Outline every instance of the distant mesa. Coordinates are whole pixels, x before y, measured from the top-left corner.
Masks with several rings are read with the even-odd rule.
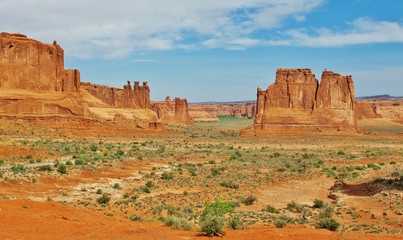
[[[355,110],[356,106],[353,81],[351,76],[345,76],[326,70],[322,74],[320,85],[310,69],[288,69],[282,68],[277,70],[275,83],[270,86],[266,91],[258,88],[257,95],[257,106],[253,129],[255,133],[261,133],[273,131],[286,131],[293,130],[314,131],[328,129],[347,130],[352,130],[357,129],[357,119]]]
[[[136,80],[132,86],[129,80],[123,89],[89,83],[81,83],[79,70],[64,69],[64,50],[54,41],[52,45],[43,43],[18,33],[14,34],[2,32],[0,36],[0,119],[26,119],[32,122],[55,122],[54,126],[67,128],[71,125],[75,128],[88,128],[95,125],[99,128],[100,124],[107,124],[104,126],[132,129],[138,128],[147,129],[156,129],[161,128],[162,124],[157,115],[151,108],[150,89],[147,82],[140,83]],[[181,123],[191,123],[182,119],[188,115],[187,101],[180,100],[178,104],[178,118]],[[70,123],[75,120],[75,124]],[[50,128],[52,124],[47,124]],[[68,122],[69,124],[62,124]]]

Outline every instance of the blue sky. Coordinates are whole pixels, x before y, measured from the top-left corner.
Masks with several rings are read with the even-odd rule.
[[[152,100],[160,100],[169,95],[173,97],[186,97],[190,102],[215,101],[255,100],[257,87],[267,88],[274,80],[276,68],[311,68],[318,79],[325,68],[353,77],[357,96],[381,94],[403,95],[403,1],[399,0],[193,0],[125,0],[107,1],[93,0],[73,1],[33,0],[1,0],[0,5],[0,31],[23,33],[34,39],[50,43],[55,39],[65,50],[65,68],[78,68],[81,72],[82,81],[121,87],[129,80],[149,81]]]

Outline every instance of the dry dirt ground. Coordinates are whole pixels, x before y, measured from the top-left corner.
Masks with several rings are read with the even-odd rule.
[[[402,239],[403,229],[403,136],[393,122],[387,128],[377,125],[377,121],[364,124],[367,131],[382,129],[388,133],[347,133],[339,132],[293,133],[263,137],[240,137],[238,131],[251,124],[251,120],[224,117],[220,122],[196,123],[195,127],[169,126],[165,132],[149,136],[145,134],[119,138],[115,137],[62,138],[31,134],[27,137],[17,133],[0,136],[0,239],[209,239],[200,231],[199,220],[208,203],[221,202],[230,204],[235,208],[224,215],[225,233],[224,239]],[[336,230],[319,229],[319,222],[325,213],[340,224]],[[190,227],[178,225],[166,226],[169,219],[183,219]],[[241,229],[233,230],[227,223],[232,219],[239,219]],[[28,163],[39,163],[34,167],[28,167]],[[322,202],[322,207],[315,206],[314,202]]]

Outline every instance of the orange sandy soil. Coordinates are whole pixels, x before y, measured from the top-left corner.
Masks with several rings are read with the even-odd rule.
[[[160,223],[150,222],[136,222],[107,216],[80,208],[69,207],[55,202],[36,202],[28,200],[0,200],[0,238],[3,239],[137,239],[211,239],[194,231],[190,232],[182,231],[174,231]],[[222,239],[299,239],[303,240],[310,239],[402,239],[402,237],[397,235],[350,233],[337,233],[324,230],[319,230],[304,226],[297,225],[279,229],[274,227],[256,226],[252,229],[237,231],[226,230],[227,234]]]

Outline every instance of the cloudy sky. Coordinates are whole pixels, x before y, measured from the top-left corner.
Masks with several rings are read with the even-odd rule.
[[[66,68],[79,68],[84,81],[120,87],[128,80],[148,81],[151,88],[152,99],[159,100],[168,95],[188,98],[191,102],[212,101],[255,100],[257,87],[265,88],[274,81],[276,68],[311,68],[319,79],[324,68],[330,69],[345,75],[353,75],[357,96],[381,94],[403,95],[403,1],[399,0],[207,0],[84,0],[77,1],[55,0],[0,0],[0,31],[22,33],[49,44],[55,39],[65,50]]]

